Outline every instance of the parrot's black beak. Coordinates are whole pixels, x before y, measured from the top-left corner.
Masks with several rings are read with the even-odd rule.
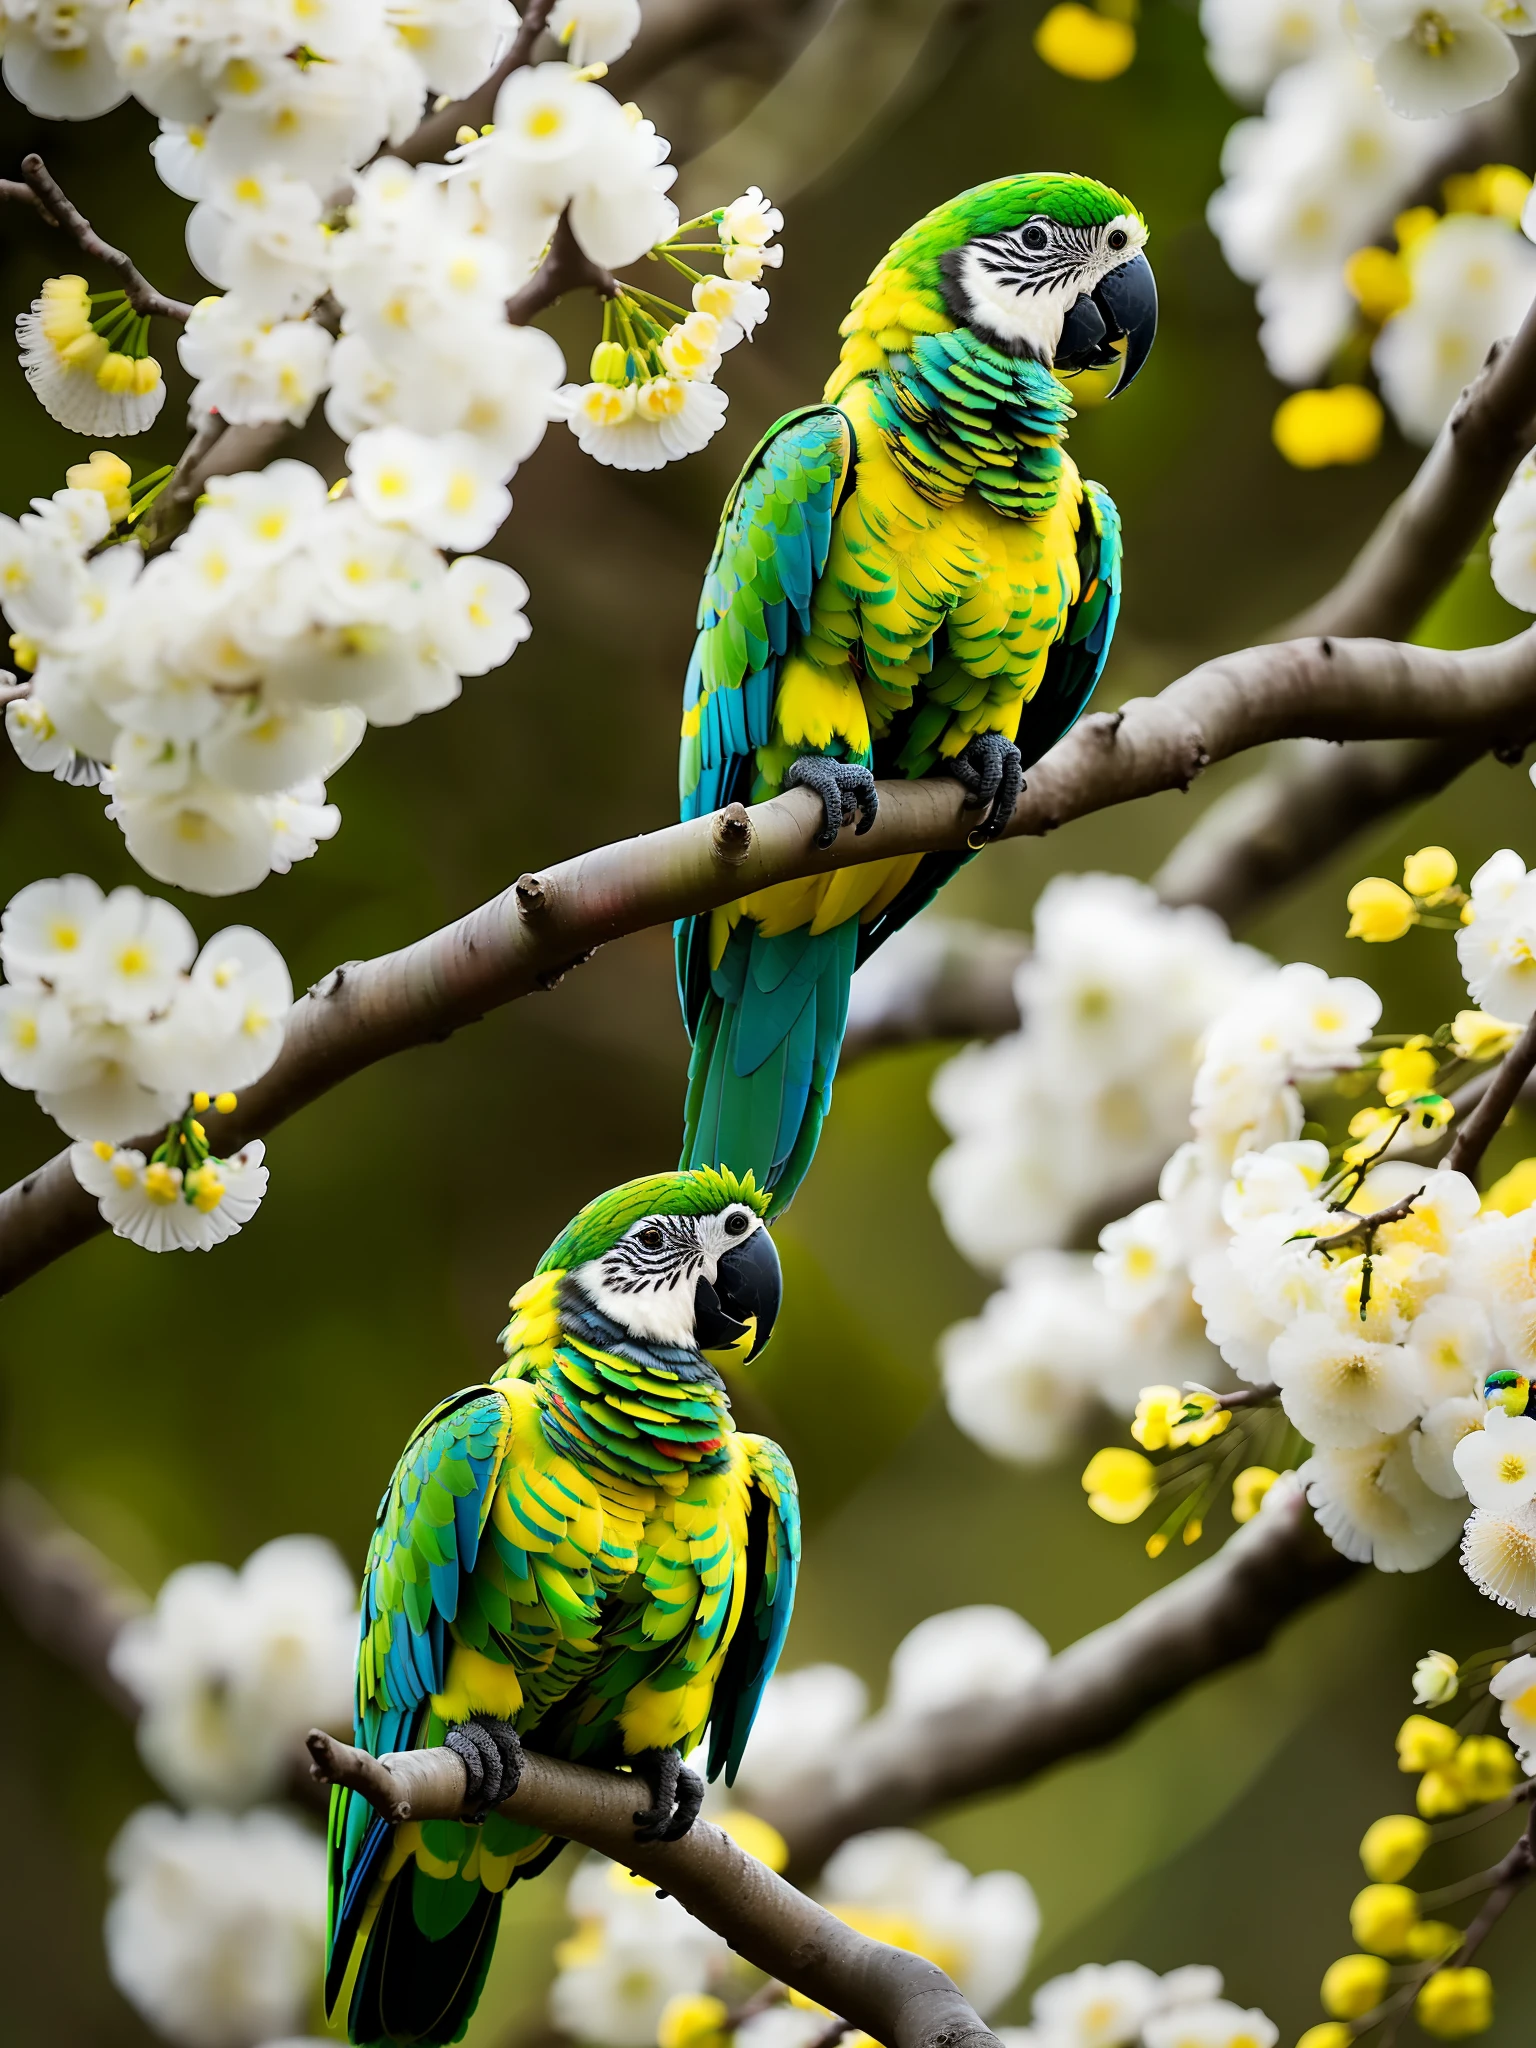
[[[1110,273],[1091,294],[1082,294],[1068,311],[1054,361],[1055,370],[1071,373],[1108,366],[1123,357],[1123,367],[1113,395],[1120,396],[1136,378],[1150,353],[1156,333],[1158,306],[1155,278],[1144,254]]]
[[[695,1290],[695,1342],[699,1350],[720,1363],[749,1364],[763,1350],[772,1331],[782,1299],[782,1273],[776,1248],[766,1227],[757,1229],[749,1238],[720,1257],[714,1284],[701,1276]]]

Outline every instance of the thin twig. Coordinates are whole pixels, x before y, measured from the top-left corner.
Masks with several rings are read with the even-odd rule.
[[[1476,1185],[1481,1159],[1518,1099],[1522,1089],[1536,1067],[1536,1012],[1489,1080],[1480,1100],[1461,1126],[1444,1158],[1445,1169],[1462,1173]]]
[[[621,288],[616,277],[587,257],[570,225],[568,213],[562,213],[543,261],[534,276],[506,301],[505,314],[510,325],[528,325],[541,312],[572,290],[590,288],[606,299],[617,296]]]
[[[1218,1408],[1231,1411],[1272,1406],[1280,1398],[1280,1387],[1274,1383],[1260,1383],[1226,1393],[1218,1397]]]
[[[505,54],[487,78],[466,97],[434,111],[399,145],[382,148],[380,155],[392,155],[412,164],[441,161],[454,145],[461,126],[479,130],[492,119],[499,90],[513,72],[530,64],[553,7],[554,0],[528,0],[518,29]]]
[[[741,1850],[722,1830],[701,1819],[676,1843],[641,1844],[634,1836],[634,1779],[527,1752],[518,1789],[498,1810],[519,1824],[581,1843],[622,1864],[677,1899],[694,1918],[723,1936],[738,1955],[893,2048],[998,2048],[994,2037],[944,1972],[923,1958],[877,1941],[850,1927]],[[447,1748],[402,1753],[380,1760],[316,1731],[308,1738],[315,1774],[325,1782],[349,1784],[391,1822],[460,1817],[465,1789],[464,1766]]]
[[[1362,1240],[1369,1246],[1380,1229],[1406,1219],[1422,1197],[1423,1189],[1417,1189],[1391,1205],[1355,1221],[1335,1235],[1314,1240],[1310,1248],[1313,1252],[1330,1253]]]
[[[83,255],[119,277],[128,300],[138,314],[185,323],[193,307],[163,294],[150,284],[126,253],[102,239],[48,171],[40,155],[32,152],[23,159],[20,170],[39,210],[73,240]],[[5,197],[13,188],[5,187]]]

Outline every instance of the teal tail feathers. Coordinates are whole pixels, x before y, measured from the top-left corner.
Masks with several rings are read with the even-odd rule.
[[[774,1192],[772,1215],[786,1208],[809,1167],[831,1099],[832,1084],[846,1023],[858,938],[856,918],[819,934],[805,927],[769,938],[753,920],[743,919],[732,931],[723,956],[689,1006],[694,1022],[681,1167],[725,1166]]]

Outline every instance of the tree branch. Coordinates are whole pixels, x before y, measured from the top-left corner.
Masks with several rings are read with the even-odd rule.
[[[606,298],[616,297],[622,287],[611,272],[595,264],[582,247],[570,225],[568,212],[561,215],[545,257],[535,275],[506,301],[505,314],[510,325],[527,325],[562,296],[576,289],[589,288]]]
[[[529,64],[553,8],[554,0],[527,0],[518,30],[502,58],[485,80],[464,98],[435,110],[398,146],[387,145],[378,152],[382,156],[393,155],[410,164],[441,161],[454,146],[461,126],[479,130],[493,118],[496,99],[503,83],[516,70]]]
[[[102,239],[48,171],[40,155],[32,152],[23,159],[21,167],[25,186],[19,187],[8,181],[0,184],[0,197],[15,198],[27,191],[39,213],[71,238],[84,256],[117,275],[135,313],[185,323],[192,309],[189,304],[167,297],[150,284],[126,253]]]
[[[958,785],[947,778],[881,785],[881,812],[872,830],[823,850],[813,843],[821,809],[812,793],[796,789],[749,810],[740,806],[581,855],[519,883],[470,915],[398,952],[333,970],[294,1007],[280,1058],[217,1129],[226,1153],[265,1133],[346,1077],[392,1053],[444,1037],[503,1003],[554,984],[605,942],[713,908],[774,883],[919,851],[961,848],[973,821]],[[1204,665],[1155,698],[1085,720],[1034,768],[1007,830],[1010,836],[1040,834],[1098,809],[1189,784],[1204,767],[1251,746],[1305,734],[1331,738],[1479,733],[1491,744],[1517,748],[1536,731],[1536,632],[1535,628],[1504,645],[1460,654],[1377,642],[1304,642],[1259,648]],[[62,1153],[0,1195],[0,1293],[105,1227]]]
[[[1399,637],[1410,632],[1451,579],[1489,521],[1516,467],[1536,440],[1536,309],[1533,305],[1513,339],[1494,347],[1484,368],[1464,392],[1409,487],[1394,504],[1338,585],[1291,624],[1288,633]]]
[[[853,1930],[740,1849],[724,1832],[701,1819],[676,1843],[640,1844],[635,1837],[636,1779],[527,1752],[518,1789],[499,1809],[510,1819],[596,1850],[665,1890],[751,1964],[826,2007],[889,2048],[997,2048],[996,2038],[937,1965]],[[466,1779],[461,1759],[445,1748],[399,1753],[379,1760],[315,1730],[308,1739],[316,1777],[325,1782],[350,1784],[390,1821],[460,1818]]]
[[[138,1719],[139,1703],[114,1677],[109,1667],[109,1651],[123,1623],[148,1609],[148,1597],[81,1534],[67,1525],[29,1484],[14,1476],[0,1480],[0,1587],[9,1606],[28,1635],[75,1672],[130,1720]]]
[[[1341,1586],[1359,1570],[1330,1547],[1310,1519],[1301,1489],[1292,1480],[1211,1559],[1057,1655],[1039,1677],[1014,1698],[979,1700],[919,1717],[878,1714],[846,1739],[832,1763],[757,1806],[791,1845],[790,1877],[806,1883],[844,1840],[872,1828],[910,1823],[978,1794],[1024,1784],[1059,1762],[1104,1747],[1123,1736],[1148,1714],[1198,1682],[1260,1652],[1290,1617]]]
[[[1445,1169],[1465,1174],[1476,1185],[1482,1157],[1505,1121],[1536,1066],[1536,1014],[1532,1016],[1518,1039],[1487,1079],[1479,1099],[1459,1127],[1443,1161]]]

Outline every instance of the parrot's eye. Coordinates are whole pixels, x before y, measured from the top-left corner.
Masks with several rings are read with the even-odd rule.
[[[1126,246],[1128,238],[1124,230],[1115,229],[1108,237],[1108,245],[1111,250],[1119,251]]]
[[[1045,248],[1047,244],[1047,234],[1043,227],[1033,224],[1024,230],[1020,238],[1023,247],[1037,251]]]
[[[649,1250],[657,1250],[662,1247],[664,1240],[662,1231],[656,1226],[652,1225],[645,1228],[638,1235],[638,1243],[643,1247]]]
[[[726,1233],[732,1236],[740,1236],[748,1229],[749,1217],[743,1211],[736,1211],[728,1214],[724,1221],[724,1226]]]

